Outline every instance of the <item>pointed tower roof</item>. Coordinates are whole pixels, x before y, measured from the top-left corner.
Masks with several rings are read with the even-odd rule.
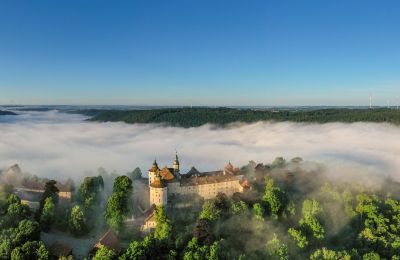
[[[179,161],[177,152],[176,150],[176,154],[175,158],[174,163],[179,165]]]
[[[229,161],[227,165],[226,164],[225,169],[232,171],[234,170],[234,168],[230,161]]]
[[[155,159],[152,166],[150,170],[152,172],[157,172],[159,170],[158,165],[156,161],[156,159]]]

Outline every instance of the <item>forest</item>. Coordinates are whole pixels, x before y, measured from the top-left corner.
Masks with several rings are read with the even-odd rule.
[[[15,113],[10,111],[4,110],[0,110],[0,116],[3,115],[18,115]]]
[[[195,127],[207,124],[213,124],[219,126],[224,126],[228,124],[237,122],[250,123],[261,121],[270,121],[281,122],[285,121],[315,123],[343,122],[347,123],[360,122],[385,122],[400,125],[400,110],[396,109],[383,108],[369,109],[353,109],[339,108],[311,110],[270,110],[252,109],[195,107],[193,108],[171,108],[140,110],[88,110],[74,111],[92,116],[91,121],[110,122],[120,121],[128,123],[163,123],[168,125],[186,127]]]
[[[400,259],[400,184],[388,176],[371,174],[334,177],[322,163],[304,161],[299,157],[288,160],[278,156],[273,162],[264,164],[251,161],[240,169],[249,187],[242,193],[237,193],[231,198],[220,192],[214,199],[191,198],[187,208],[180,208],[157,206],[155,216],[157,225],[154,231],[145,235],[136,228],[129,229],[124,224],[124,220],[136,212],[133,198],[135,183],[142,180],[140,168],[124,175],[113,175],[102,173],[97,176],[86,177],[77,188],[71,204],[62,204],[54,181],[46,180],[46,187],[37,212],[31,212],[13,192],[13,188],[4,184],[0,186],[0,259],[51,259],[48,249],[40,238],[41,232],[57,231],[84,238],[94,230],[112,228],[124,246],[119,252],[103,246],[86,259],[103,259],[182,259],[186,260],[215,259],[366,259]],[[65,256],[58,259],[73,259],[72,256]]]

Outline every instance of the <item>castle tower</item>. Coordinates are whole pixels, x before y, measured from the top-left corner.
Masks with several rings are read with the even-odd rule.
[[[177,153],[176,152],[176,157],[173,163],[174,174],[175,173],[179,173],[179,161]]]
[[[167,205],[167,188],[162,181],[160,176],[158,172],[157,172],[154,177],[150,185],[150,205],[155,204],[156,206],[161,205]]]
[[[225,165],[223,173],[224,175],[227,174],[233,174],[234,172],[234,168],[230,161],[229,161],[227,165]]]
[[[156,175],[157,173],[158,175],[159,170],[158,165],[155,159],[154,162],[151,168],[148,173],[149,179],[149,186],[150,186],[154,179]]]

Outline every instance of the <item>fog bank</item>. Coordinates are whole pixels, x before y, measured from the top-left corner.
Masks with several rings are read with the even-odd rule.
[[[233,125],[225,129],[217,128],[209,125],[188,129],[155,125],[131,125],[123,123],[105,123],[83,122],[81,116],[63,114],[51,111],[49,112],[37,112],[33,115],[28,113],[20,117],[10,117],[0,120],[0,169],[16,163],[24,170],[39,176],[47,176],[61,179],[80,177],[87,171],[96,169],[101,166],[110,171],[115,170],[119,173],[130,171],[139,166],[145,173],[156,157],[160,167],[172,163],[176,149],[180,157],[182,170],[187,170],[193,165],[201,171],[220,169],[230,160],[235,166],[244,165],[250,160],[268,163],[279,155],[289,159],[298,155],[307,160],[318,160],[328,164],[332,173],[338,176],[349,176],[367,172],[388,174],[400,179],[400,127],[387,124],[361,123],[347,124],[338,123],[322,124],[277,123],[263,122],[245,125]]]

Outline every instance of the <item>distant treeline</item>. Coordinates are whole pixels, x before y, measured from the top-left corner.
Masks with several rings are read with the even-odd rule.
[[[80,113],[94,116],[88,120],[104,122],[114,122],[119,121],[129,123],[164,123],[175,126],[188,127],[197,127],[208,123],[223,126],[230,123],[238,122],[251,123],[261,121],[275,121],[280,122],[284,121],[299,122],[327,123],[332,122],[344,122],[348,123],[357,122],[386,122],[396,124],[400,124],[400,110],[384,108],[370,109],[347,109],[343,108],[312,110],[307,111],[303,110],[289,110],[283,111],[228,108],[170,108],[166,109],[134,110],[112,110],[80,111]]]
[[[18,115],[15,113],[10,111],[0,110],[0,115]]]

